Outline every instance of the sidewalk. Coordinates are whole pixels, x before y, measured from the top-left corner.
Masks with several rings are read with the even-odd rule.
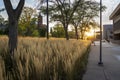
[[[116,46],[114,46],[105,42],[106,43],[103,43],[102,51],[103,57],[103,66],[99,66],[98,64],[99,60],[99,43],[95,46],[92,45],[91,48],[91,52],[90,52],[88,61],[87,70],[83,77],[83,80],[120,80],[120,47]]]

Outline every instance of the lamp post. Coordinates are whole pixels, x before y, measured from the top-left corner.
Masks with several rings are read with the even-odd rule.
[[[100,51],[99,62],[98,63],[99,65],[103,65],[102,58],[102,0],[100,0]]]
[[[47,1],[47,10],[46,8],[47,16],[47,39],[49,39],[49,17],[48,4],[48,0]]]

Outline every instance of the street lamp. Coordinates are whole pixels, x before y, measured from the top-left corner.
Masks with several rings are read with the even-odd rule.
[[[47,16],[47,39],[49,39],[49,17],[48,4],[48,0],[47,1],[47,10],[46,8]]]
[[[98,63],[99,65],[103,65],[102,58],[102,0],[100,0],[100,51],[99,62]]]

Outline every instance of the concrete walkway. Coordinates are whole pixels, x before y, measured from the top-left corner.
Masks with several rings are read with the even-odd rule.
[[[99,60],[99,42],[95,42],[96,44],[96,46],[93,46],[92,44],[91,48],[91,52],[90,52],[88,61],[87,70],[83,77],[83,80],[120,80],[120,46],[110,43],[110,44],[106,42],[103,42],[102,50],[103,56],[102,54],[103,58],[103,66],[99,66],[98,64]]]

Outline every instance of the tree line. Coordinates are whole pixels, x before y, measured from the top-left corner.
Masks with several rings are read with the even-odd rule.
[[[49,0],[49,11],[50,21],[54,21],[59,22],[61,23],[64,29],[66,40],[69,40],[68,30],[68,26],[70,25],[74,25],[76,37],[78,40],[78,28],[80,28],[81,35],[82,37],[82,33],[86,30],[88,24],[94,19],[94,17],[98,16],[99,11],[100,7],[99,8],[99,3],[94,1],[78,0]],[[29,15],[25,17],[29,20],[25,21],[27,19],[24,17],[22,17],[22,12],[25,8],[24,9],[25,0],[20,0],[16,8],[14,9],[12,5],[10,0],[3,0],[5,7],[6,10],[8,15],[8,28],[9,46],[9,50],[12,54],[17,47],[18,37],[18,33],[23,35],[23,33],[19,32],[19,30],[24,31],[24,34],[27,35],[29,34],[34,35],[34,34],[37,35],[39,34],[34,24],[35,24],[36,19],[31,17],[31,15],[35,12],[30,9],[31,12],[24,12],[24,13]],[[44,0],[37,0],[41,2],[40,3],[41,7],[39,8],[41,12],[45,15],[46,13],[46,6],[42,6],[43,3],[44,5]],[[105,9],[104,5],[103,7],[103,11]],[[21,25],[21,27],[18,27],[18,25]],[[25,28],[24,29],[23,25],[26,26]],[[32,31],[32,29],[35,29],[35,31]],[[28,24],[30,26],[27,26]],[[26,29],[25,29],[26,27],[28,28]],[[21,19],[20,17],[21,15]]]
[[[77,39],[80,37],[78,36],[81,36],[82,39],[84,35],[84,33],[87,29],[88,28],[90,23],[93,22],[91,23],[95,23],[94,20],[94,18],[99,16],[99,13],[100,7],[98,2],[90,0],[91,1],[86,0],[88,1],[84,0],[73,0],[75,1],[69,0],[62,0],[64,1],[58,0],[49,0],[49,9],[50,21],[56,22],[60,22],[63,26],[65,34],[66,40],[69,40],[69,34],[68,27],[69,25],[73,25],[75,29],[73,30],[75,30],[75,34]],[[42,14],[46,15],[46,6],[44,5],[42,6],[40,6],[40,10],[42,13]],[[81,35],[80,35],[78,35],[78,28],[79,30]],[[106,7],[104,6],[102,8],[104,11]]]

